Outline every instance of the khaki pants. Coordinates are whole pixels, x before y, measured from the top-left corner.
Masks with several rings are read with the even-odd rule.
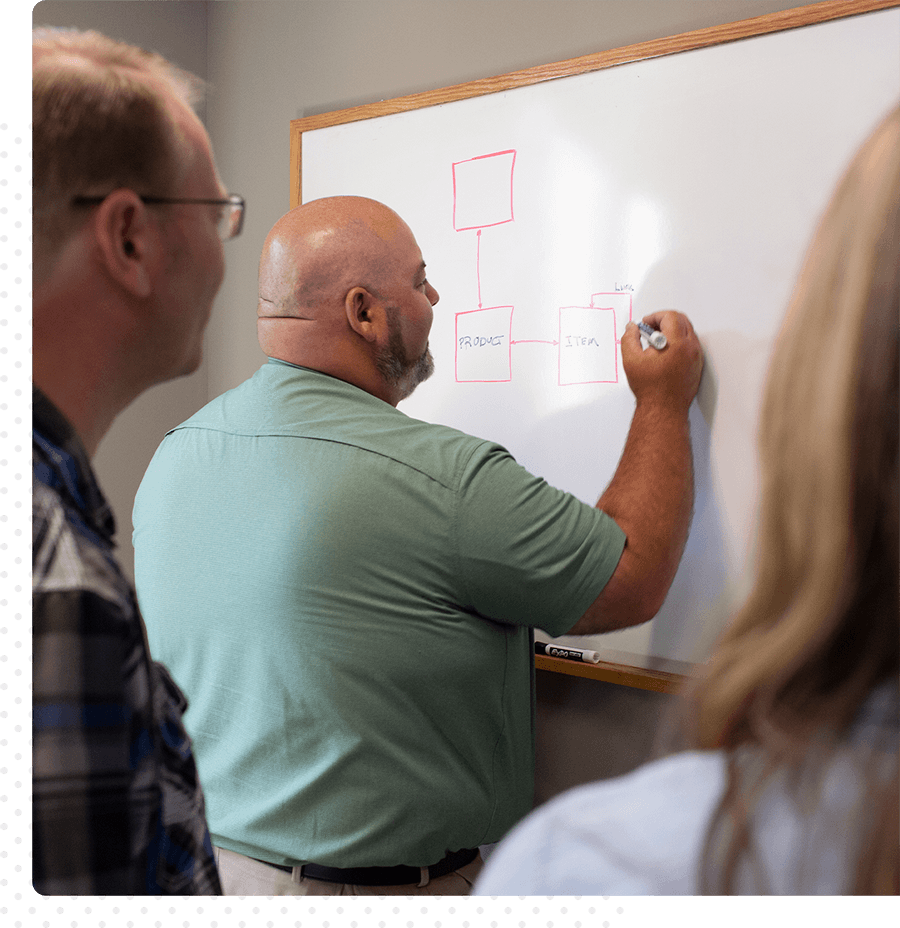
[[[459,870],[431,880],[424,887],[414,883],[394,886],[361,886],[335,883],[299,877],[295,880],[296,868],[293,874],[237,853],[216,847],[214,851],[224,894],[237,896],[316,895],[458,895],[468,895],[483,863],[480,856]]]

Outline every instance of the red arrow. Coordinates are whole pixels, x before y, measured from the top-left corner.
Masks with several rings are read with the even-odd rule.
[[[480,270],[480,250],[482,230],[478,228],[477,235],[476,269],[478,296],[478,306],[480,310],[482,307]]]
[[[526,343],[540,343],[557,345],[559,341],[553,340],[511,340],[510,344],[512,345]]]

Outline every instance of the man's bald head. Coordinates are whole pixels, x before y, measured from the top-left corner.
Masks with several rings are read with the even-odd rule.
[[[426,278],[422,254],[409,227],[395,212],[377,201],[360,197],[335,197],[316,200],[291,210],[276,223],[265,242],[259,268],[258,337],[266,355],[339,377],[395,405],[432,373],[433,363],[427,343],[438,295]]]
[[[385,276],[395,270],[397,240],[413,234],[394,211],[374,200],[350,196],[319,199],[291,210],[275,224],[264,244],[259,267],[259,317],[290,317],[302,319],[320,319],[329,309],[341,310],[347,292],[358,286],[379,294],[384,286]]]

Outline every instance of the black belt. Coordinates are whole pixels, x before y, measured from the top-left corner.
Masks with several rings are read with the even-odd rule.
[[[427,869],[430,880],[455,871],[473,861],[478,856],[478,849],[463,849],[449,854],[440,861],[426,868],[420,868],[403,865],[385,867],[337,868],[308,863],[300,866],[300,876],[330,882],[366,886],[375,886],[402,885],[421,882],[422,869]],[[292,874],[294,868],[290,866],[275,864],[253,858],[259,862]]]

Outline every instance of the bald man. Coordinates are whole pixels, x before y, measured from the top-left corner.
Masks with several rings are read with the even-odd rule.
[[[674,575],[687,536],[693,495],[687,414],[703,364],[689,321],[674,312],[649,317],[670,339],[667,350],[642,352],[636,327],[625,332],[621,349],[637,408],[618,472],[595,508],[525,472],[500,445],[410,418],[396,408],[434,368],[427,342],[438,298],[412,231],[395,212],[375,201],[348,197],[314,201],[282,216],[264,243],[259,275],[258,336],[269,360],[251,379],[215,400],[164,439],[139,490],[134,514],[137,584],[152,646],[172,667],[191,702],[185,720],[194,743],[225,893],[237,894],[466,894],[480,866],[479,846],[495,842],[530,809],[533,792],[533,627],[555,634],[600,632],[649,620],[658,610]],[[656,507],[649,513],[642,497],[645,485],[653,484]]]

